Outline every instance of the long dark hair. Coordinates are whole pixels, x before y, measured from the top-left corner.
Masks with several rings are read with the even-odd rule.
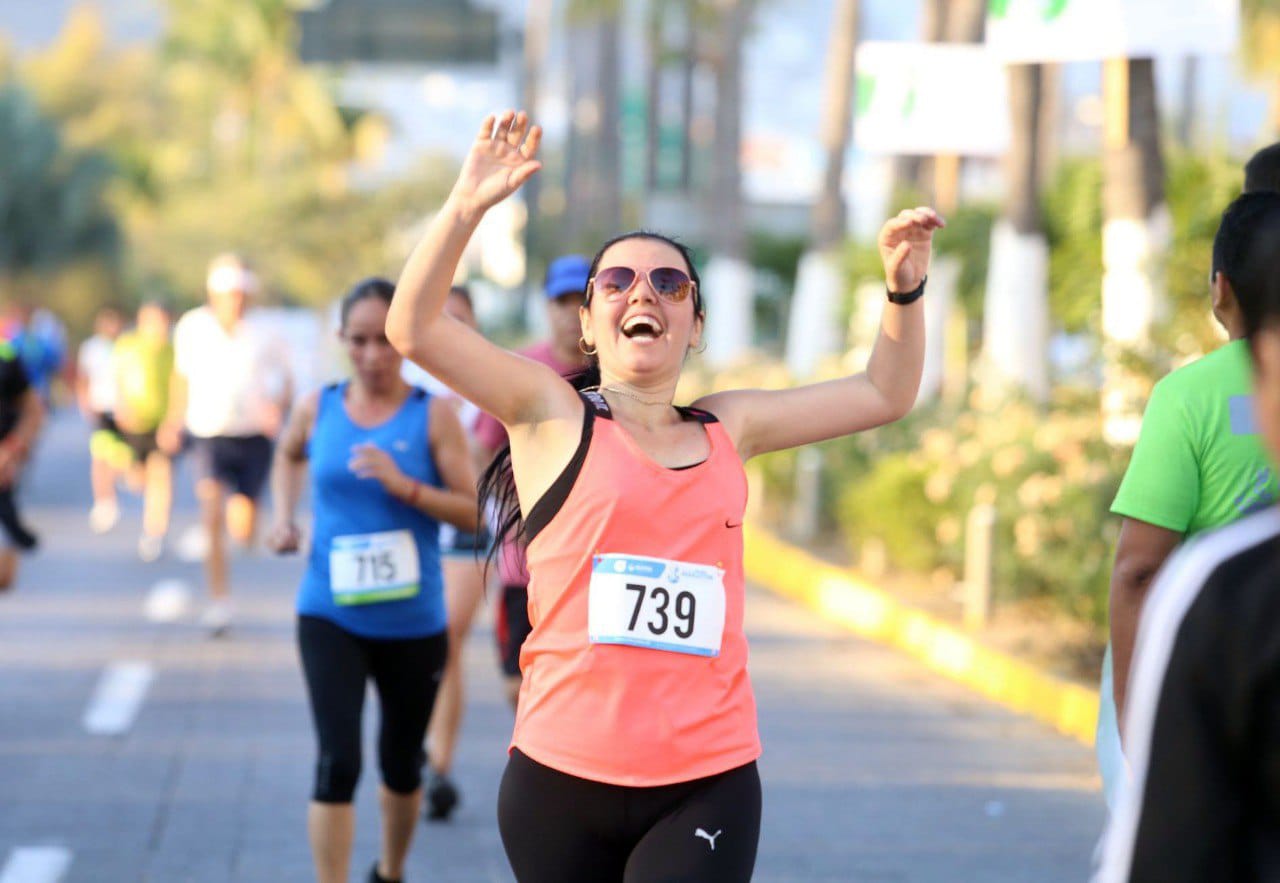
[[[521,546],[526,542],[526,529],[516,489],[512,467],[510,445],[502,446],[480,477],[478,484],[478,499],[481,524],[487,504],[493,505],[495,529],[494,543],[490,549],[485,570],[508,541]],[[693,304],[696,317],[706,318],[700,280],[690,248],[668,236],[651,231],[639,230],[617,236],[604,243],[591,261],[588,278],[594,277],[605,252],[617,243],[635,239],[647,239],[665,243],[679,252],[685,262],[688,274],[695,284]],[[588,356],[586,369],[565,379],[578,391],[599,387],[601,380],[600,365],[594,356]],[[589,285],[584,291],[584,305],[590,306],[591,292]]]
[[[367,298],[375,297],[380,299],[389,306],[394,295],[395,287],[393,283],[383,277],[368,277],[354,284],[343,297],[340,302],[340,328],[344,330],[350,313],[355,304]]]

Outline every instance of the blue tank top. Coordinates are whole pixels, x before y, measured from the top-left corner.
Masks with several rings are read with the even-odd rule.
[[[388,453],[407,477],[437,487],[443,486],[427,443],[430,395],[415,388],[394,416],[371,429],[358,426],[349,418],[343,402],[348,383],[332,384],[322,390],[308,450],[314,529],[308,567],[298,594],[297,613],[323,618],[361,637],[392,639],[435,635],[447,628],[436,520],[392,497],[375,478],[358,478],[348,467],[354,445],[371,443]]]

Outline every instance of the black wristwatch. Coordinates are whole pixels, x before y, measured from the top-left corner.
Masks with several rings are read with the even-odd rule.
[[[927,275],[921,279],[918,286],[913,291],[902,293],[896,293],[886,288],[887,295],[889,302],[899,305],[908,305],[919,299],[924,293],[927,277]]]

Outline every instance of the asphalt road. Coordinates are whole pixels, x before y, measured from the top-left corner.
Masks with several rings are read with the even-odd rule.
[[[301,564],[259,554],[242,556],[232,565],[238,620],[228,637],[213,641],[198,627],[200,568],[172,553],[153,565],[140,563],[134,553],[141,508],[131,500],[120,525],[105,537],[89,533],[86,435],[75,414],[62,414],[50,425],[24,495],[27,511],[45,541],[39,553],[25,560],[18,587],[0,601],[0,883],[302,881],[312,879],[304,823],[314,747],[293,640],[292,599]],[[1091,751],[938,678],[907,658],[839,633],[803,610],[753,588],[748,603],[751,669],[761,711],[765,811],[757,881],[1065,882],[1083,880],[1104,816]],[[466,653],[471,698],[457,770],[464,801],[452,823],[421,828],[409,864],[409,881],[506,881],[511,879],[498,837],[493,808],[512,717],[500,697],[488,617],[484,617]],[[359,790],[355,875],[364,873],[376,853],[377,825],[371,741],[366,739],[366,773]],[[175,535],[193,520],[188,476],[182,471]],[[107,672],[118,697],[99,696]],[[178,602],[186,585],[192,603],[181,613]]]

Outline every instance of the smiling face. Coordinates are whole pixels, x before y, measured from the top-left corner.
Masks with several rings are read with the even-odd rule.
[[[357,381],[368,389],[383,390],[394,384],[400,373],[402,360],[398,352],[390,345],[385,333],[388,304],[379,296],[367,296],[358,300],[350,306],[340,335],[351,363]]]
[[[589,304],[579,311],[581,334],[588,345],[596,349],[603,374],[629,382],[665,380],[678,375],[688,350],[701,341],[702,319],[695,314],[693,295],[675,303],[658,295],[649,284],[648,272],[669,266],[689,273],[690,269],[680,251],[668,243],[651,238],[632,238],[615,243],[602,254],[596,269],[596,276],[611,267],[625,267],[635,271],[637,277],[631,288],[623,293],[608,294],[595,287]]]

